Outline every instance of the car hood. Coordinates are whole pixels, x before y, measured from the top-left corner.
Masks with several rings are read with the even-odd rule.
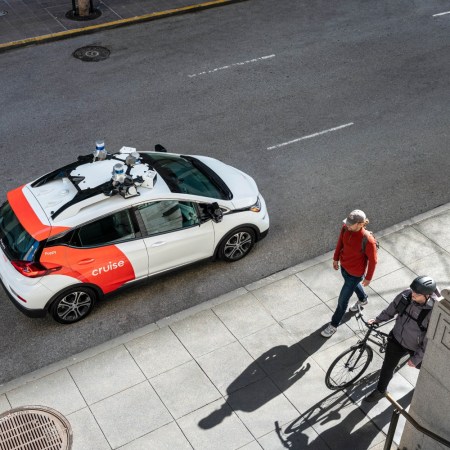
[[[248,207],[256,203],[259,191],[256,183],[253,178],[241,171],[216,159],[204,156],[192,155],[193,156],[201,161],[217,173],[217,174],[226,184],[233,194],[233,197],[231,201],[236,209]]]

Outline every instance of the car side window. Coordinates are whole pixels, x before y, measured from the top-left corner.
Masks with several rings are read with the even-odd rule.
[[[152,235],[174,231],[180,229],[194,226],[199,224],[199,220],[196,207],[192,202],[179,201],[175,200],[165,200],[145,204],[137,207],[146,228],[148,234]]]
[[[128,209],[102,218],[98,220],[85,225],[80,228],[76,237],[72,241],[72,245],[83,247],[89,247],[109,244],[134,238],[135,235]]]

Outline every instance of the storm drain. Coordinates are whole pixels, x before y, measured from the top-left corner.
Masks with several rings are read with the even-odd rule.
[[[106,59],[110,56],[110,50],[105,47],[97,46],[86,46],[78,49],[73,52],[74,57],[83,61],[100,61]]]
[[[72,446],[72,432],[71,427],[67,419],[58,412],[50,408],[38,406],[27,406],[10,410],[0,415],[0,450],[70,450]]]

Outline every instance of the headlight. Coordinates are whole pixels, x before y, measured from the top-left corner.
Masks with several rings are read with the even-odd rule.
[[[259,196],[258,197],[256,203],[249,208],[250,211],[255,212],[257,213],[261,211],[261,202]]]

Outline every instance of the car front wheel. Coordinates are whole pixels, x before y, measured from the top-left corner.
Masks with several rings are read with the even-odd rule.
[[[58,296],[51,306],[50,311],[54,319],[58,322],[64,324],[68,324],[76,322],[85,318],[92,310],[95,302],[96,296],[95,292],[91,289],[86,287],[76,287],[65,291]]]
[[[255,232],[249,228],[242,228],[236,230],[226,237],[219,247],[219,257],[223,260],[229,262],[233,262],[241,259],[248,254],[255,244],[256,238]]]

